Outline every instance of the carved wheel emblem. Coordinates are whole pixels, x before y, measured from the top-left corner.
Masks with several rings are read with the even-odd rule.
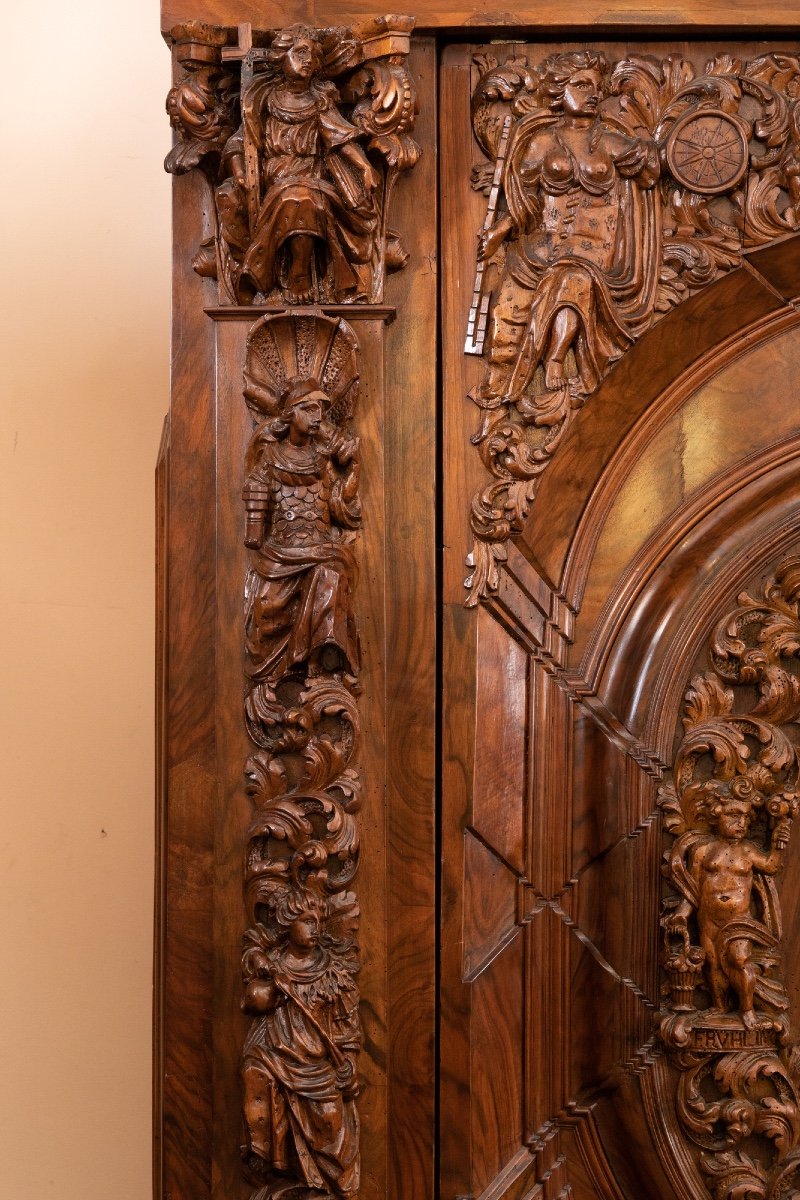
[[[680,184],[702,194],[716,194],[729,190],[739,183],[746,171],[748,162],[748,147],[746,135],[739,122],[720,110],[692,111],[677,122],[667,141],[666,154],[671,173]]]

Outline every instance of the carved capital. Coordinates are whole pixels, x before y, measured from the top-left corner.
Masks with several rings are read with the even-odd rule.
[[[387,273],[403,267],[408,258],[399,235],[388,225],[391,196],[398,174],[414,166],[421,151],[412,136],[417,108],[414,85],[406,65],[414,18],[389,16],[370,19],[355,26],[320,29],[301,25],[262,34],[241,26],[236,47],[227,30],[192,23],[172,30],[181,75],[169,93],[166,106],[178,138],[164,165],[176,175],[199,167],[213,192],[214,231],[199,248],[192,265],[199,274],[218,281],[220,303],[298,305],[313,303],[381,302]]]

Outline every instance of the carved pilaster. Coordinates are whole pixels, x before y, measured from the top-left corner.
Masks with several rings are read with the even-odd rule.
[[[358,1009],[358,902],[351,886],[358,864],[361,778],[355,766],[359,737],[357,697],[360,651],[353,601],[356,571],[353,543],[361,518],[359,494],[359,442],[349,425],[358,390],[357,341],[346,322],[319,315],[281,315],[262,318],[248,336],[244,395],[258,423],[248,446],[243,494],[250,562],[245,591],[246,669],[245,722],[256,751],[246,764],[247,790],[255,810],[247,839],[245,886],[249,921],[243,952],[244,1009],[254,1017],[243,1052],[244,1169],[263,1200],[293,1184],[309,1195],[355,1197],[360,1177],[357,1059],[362,1040]]]
[[[464,352],[486,356],[484,378],[469,396],[482,412],[473,440],[492,479],[473,498],[471,520],[474,537],[468,606],[495,590],[507,540],[522,529],[542,476],[575,416],[613,366],[664,313],[743,262],[746,251],[800,228],[800,58],[776,51],[745,62],[723,53],[701,67],[674,53],[660,60],[646,55],[609,64],[601,53],[590,50],[552,55],[535,65],[523,55],[500,62],[491,53],[476,57],[477,82],[472,101],[473,130],[484,159],[473,171],[472,186],[488,195],[486,220],[478,242],[478,266]]]
[[[682,739],[675,758],[673,780],[661,793],[661,808],[669,841],[663,865],[668,888],[662,909],[664,996],[659,1031],[678,1080],[673,1102],[680,1136],[685,1139],[715,1200],[746,1196],[771,1200],[796,1195],[800,1182],[800,1077],[796,1047],[792,1046],[784,976],[780,900],[777,885],[798,805],[798,763],[794,727],[800,716],[800,678],[795,667],[800,643],[800,559],[787,560],[756,597],[743,592],[735,609],[718,624],[709,647],[709,670],[693,678],[685,696]]]

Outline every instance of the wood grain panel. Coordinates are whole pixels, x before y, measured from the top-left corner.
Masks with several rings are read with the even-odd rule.
[[[520,931],[517,923],[518,897],[518,880],[516,875],[485,845],[467,829],[464,841],[464,892],[463,967],[465,979],[471,980],[477,977]]]
[[[168,494],[169,514],[165,564],[169,679],[164,702],[164,748],[167,814],[163,832],[164,866],[161,947],[163,976],[163,1061],[155,1065],[163,1115],[162,1176],[157,1183],[157,1194],[205,1195],[209,1193],[211,1165],[212,1027],[213,815],[215,787],[214,671],[214,519],[213,346],[202,310],[204,283],[190,270],[188,247],[202,237],[203,188],[201,179],[183,178],[174,189],[174,263],[172,376]]]
[[[478,612],[478,637],[481,668],[477,682],[475,770],[471,824],[478,834],[519,874],[524,873],[524,827],[527,756],[527,699],[528,687],[527,654],[486,609]]]
[[[474,1099],[471,1115],[471,1190],[476,1196],[482,1192],[520,1149],[523,1136],[523,1080],[521,1047],[523,1043],[523,971],[524,949],[523,939],[518,936],[493,960],[472,985],[473,1019],[471,1043],[471,1086]]]
[[[604,0],[587,0],[580,10],[566,9],[552,0],[537,5],[525,4],[503,10],[434,4],[426,1],[413,6],[419,32],[462,30],[473,38],[512,30],[548,28],[550,35],[579,36],[589,26],[594,36],[612,36],[623,31],[631,35],[652,35],[654,28],[674,36],[708,33],[753,33],[759,36],[767,22],[772,30],[783,30],[791,36],[797,25],[797,8],[788,0],[772,5],[768,13],[754,0],[741,0],[734,8],[720,0],[677,0],[668,10],[651,0],[617,0],[612,9]],[[231,26],[247,20],[257,28],[281,27],[287,21],[285,8],[276,0],[261,5],[254,0],[162,0],[161,27],[165,32],[178,22],[193,19]],[[306,0],[292,8],[293,19],[324,26],[350,22],[375,13],[374,0],[349,0],[341,7],[331,0]]]
[[[438,269],[436,235],[437,108],[436,99],[436,48],[432,39],[414,39],[408,65],[417,85],[420,110],[414,132],[424,151],[414,170],[399,179],[393,201],[393,221],[401,231],[411,257],[407,267],[387,281],[387,298],[397,307],[398,319],[386,330],[385,381],[387,400],[383,432],[387,544],[386,639],[387,718],[387,929],[389,1193],[399,1199],[410,1194],[423,1200],[434,1193],[434,1039],[436,905],[435,837],[436,631],[436,430]]]

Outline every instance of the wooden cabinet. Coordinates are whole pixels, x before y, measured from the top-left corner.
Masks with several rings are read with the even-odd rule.
[[[156,1196],[178,1200],[373,1198],[780,1200],[800,1193],[800,1106],[796,1043],[800,980],[791,946],[800,929],[797,817],[800,619],[796,386],[800,356],[800,57],[790,11],[711,13],[697,4],[668,17],[653,40],[644,15],[625,9],[614,24],[586,9],[581,27],[551,8],[507,18],[425,11],[408,18],[207,3],[163,12],[176,70],[167,108],[176,132],[173,398],[159,468],[159,847],[156,985]]]

